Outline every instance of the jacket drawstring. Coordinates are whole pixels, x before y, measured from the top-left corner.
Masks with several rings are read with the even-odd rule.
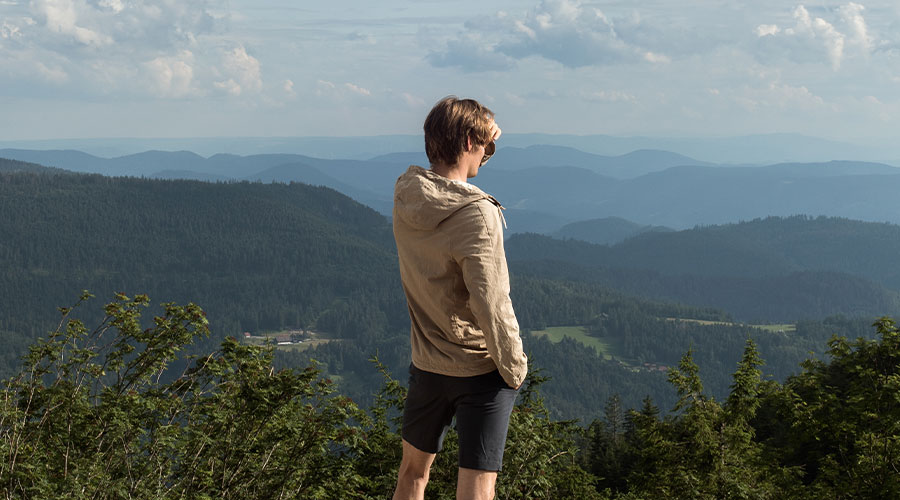
[[[497,207],[503,224],[504,229],[508,229],[507,224],[503,211],[505,209],[499,201],[491,195],[487,195],[487,199]]]

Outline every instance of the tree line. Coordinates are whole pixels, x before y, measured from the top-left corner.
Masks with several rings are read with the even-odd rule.
[[[385,376],[374,404],[365,408],[337,392],[315,367],[276,369],[271,348],[244,345],[228,337],[214,351],[188,356],[186,347],[210,334],[206,313],[194,304],[161,303],[161,312],[148,320],[149,296],[119,294],[103,307],[96,324],[83,320],[98,315],[84,310],[91,296],[85,292],[74,307],[61,308],[55,330],[32,345],[18,373],[3,383],[0,404],[0,482],[6,498],[269,498],[362,499],[383,498],[391,492],[400,456],[397,419],[406,391],[375,359],[372,368]],[[729,393],[721,400],[707,394],[690,350],[666,377],[677,400],[669,413],[648,398],[637,408],[627,409],[615,395],[607,400],[604,413],[586,429],[551,417],[542,398],[543,377],[533,369],[513,412],[497,497],[503,499],[563,498],[632,500],[641,498],[740,499],[807,499],[894,498],[900,495],[900,381],[900,332],[892,320],[883,318],[874,324],[877,340],[833,338],[828,343],[828,359],[803,362],[801,371],[783,384],[761,378],[762,359],[751,339],[734,369]],[[427,498],[455,499],[456,435],[452,430],[431,474]],[[165,380],[160,374],[174,368],[178,375]]]

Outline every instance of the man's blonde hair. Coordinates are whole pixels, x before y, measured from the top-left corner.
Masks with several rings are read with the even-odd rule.
[[[455,164],[462,153],[466,151],[467,139],[471,139],[473,145],[486,145],[492,141],[490,124],[494,117],[494,112],[472,99],[460,99],[452,95],[442,99],[436,103],[428,115],[424,123],[425,143],[426,153],[431,164],[444,163],[450,165]]]

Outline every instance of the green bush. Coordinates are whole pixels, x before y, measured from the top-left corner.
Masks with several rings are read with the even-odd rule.
[[[104,308],[105,316],[92,331],[74,316],[90,296],[86,291],[74,308],[63,308],[58,328],[32,347],[19,374],[5,383],[0,401],[0,487],[8,498],[89,498],[96,499],[235,498],[384,499],[393,490],[402,452],[397,427],[407,390],[375,360],[386,381],[372,408],[363,412],[348,398],[335,394],[331,383],[315,368],[274,370],[272,348],[244,345],[228,337],[217,351],[200,357],[184,357],[184,348],[209,333],[205,313],[196,305],[161,304],[162,312],[143,327],[142,314],[150,305],[148,297],[119,295]],[[553,422],[536,389],[544,379],[531,375],[512,416],[504,469],[498,481],[498,498],[597,498],[592,477],[576,465],[574,443],[579,429],[571,422]],[[456,435],[452,429],[433,469],[428,498],[456,498]]]

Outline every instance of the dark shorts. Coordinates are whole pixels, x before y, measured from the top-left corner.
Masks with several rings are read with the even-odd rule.
[[[501,471],[509,420],[518,391],[508,386],[496,370],[487,374],[469,377],[453,377],[423,371],[410,364],[409,389],[403,415],[402,437],[417,449],[429,453],[436,453],[441,450],[444,437],[455,414],[457,431],[459,438],[459,467],[478,470],[491,471]]]

